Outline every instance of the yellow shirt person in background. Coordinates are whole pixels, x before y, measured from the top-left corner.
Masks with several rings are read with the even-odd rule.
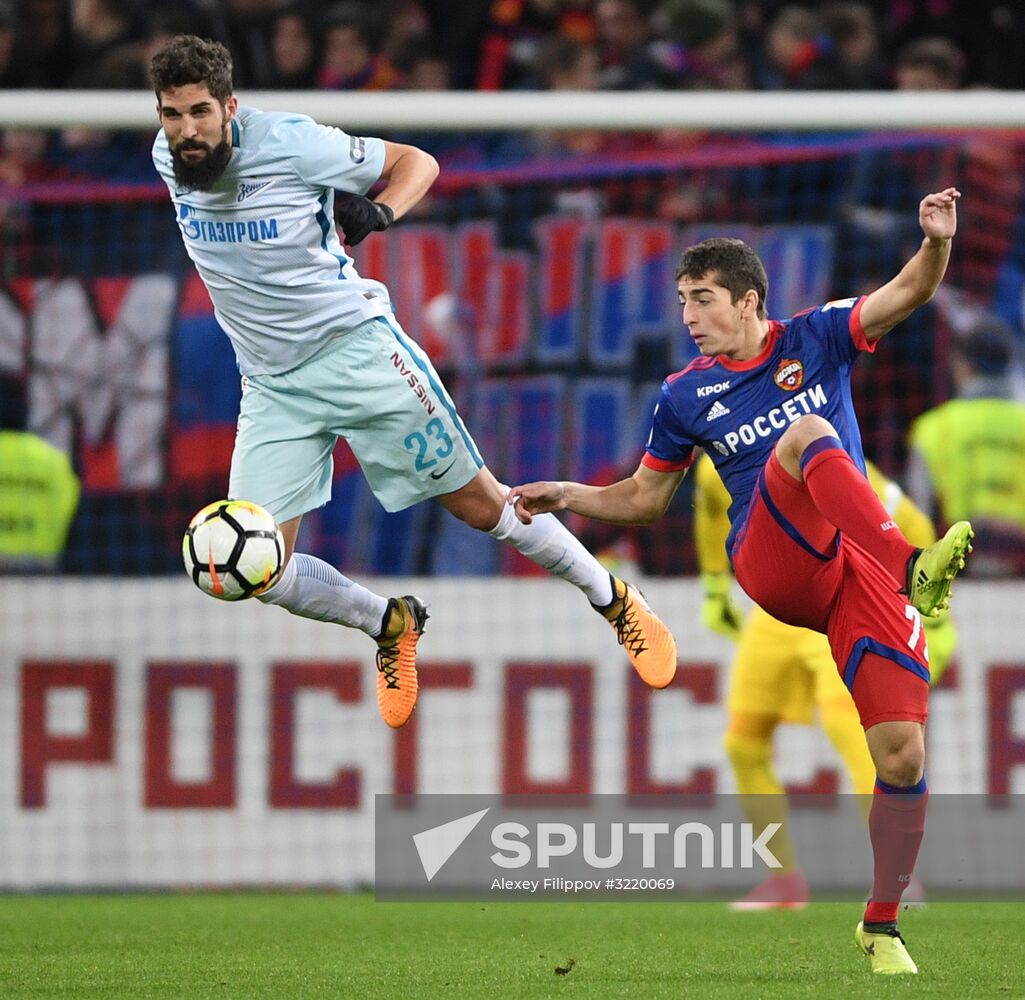
[[[811,725],[817,708],[818,722],[839,755],[851,779],[852,789],[868,803],[874,788],[876,774],[856,708],[832,658],[825,635],[781,623],[756,605],[746,620],[732,597],[732,577],[725,548],[729,525],[726,513],[732,501],[708,455],[702,455],[696,466],[694,535],[704,594],[702,617],[704,626],[737,641],[726,701],[728,721],[724,744],[749,819],[760,824],[785,821],[787,805],[772,759],[774,729],[782,722]],[[773,837],[773,851],[784,867],[731,907],[743,910],[801,907],[808,894],[785,824]],[[923,548],[937,539],[932,524],[898,487],[869,463],[868,476],[875,491],[911,544]],[[935,684],[950,661],[958,635],[947,614],[939,619],[925,619],[932,680]]]
[[[67,455],[36,435],[25,430],[24,386],[16,380],[0,379],[0,570],[43,571],[54,569],[65,545],[70,524],[78,505],[80,486]]]
[[[907,478],[909,493],[921,507],[948,523],[970,517],[976,533],[972,570],[974,575],[1013,576],[1025,574],[1025,404],[1013,398],[1009,372],[1014,354],[1014,335],[1002,322],[988,318],[954,340],[950,356],[951,373],[957,396],[920,415],[912,425],[909,438],[910,456]]]

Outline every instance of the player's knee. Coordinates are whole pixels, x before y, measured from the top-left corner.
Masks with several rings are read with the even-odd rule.
[[[876,760],[877,775],[886,784],[901,788],[914,786],[920,781],[924,773],[925,759],[924,747],[909,739],[904,745],[888,754],[881,760]]]
[[[778,459],[789,469],[793,464],[800,462],[800,458],[809,445],[823,437],[836,436],[836,431],[829,421],[816,414],[807,414],[800,417],[785,430],[776,446]]]

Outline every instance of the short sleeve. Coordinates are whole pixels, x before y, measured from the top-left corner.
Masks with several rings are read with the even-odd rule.
[[[816,337],[825,344],[830,358],[839,366],[850,365],[861,352],[874,352],[877,344],[867,340],[860,319],[861,309],[866,297],[860,296],[828,302],[804,315],[807,321],[813,327]]]
[[[673,402],[669,382],[664,382],[661,395],[653,413],[651,429],[645,448],[642,464],[658,472],[674,472],[687,469],[693,460],[693,451],[697,442],[687,433],[678,417]]]
[[[380,178],[384,166],[385,152],[384,142],[377,138],[353,136],[335,127],[325,126],[308,119],[297,118],[283,122],[276,127],[277,138],[283,143],[297,173],[304,181],[314,187],[327,187],[362,195]]]

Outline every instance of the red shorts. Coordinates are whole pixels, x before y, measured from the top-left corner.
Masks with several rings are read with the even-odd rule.
[[[781,621],[827,634],[841,677],[852,694],[865,729],[883,721],[927,721],[929,673],[925,639],[919,615],[899,592],[893,578],[870,554],[841,534],[820,514],[804,484],[787,474],[773,452],[759,479],[733,548],[733,565],[738,583],[759,606]]]

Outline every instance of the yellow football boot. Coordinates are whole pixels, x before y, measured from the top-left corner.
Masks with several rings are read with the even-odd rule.
[[[896,927],[888,932],[877,933],[864,931],[863,922],[859,922],[855,931],[855,942],[862,952],[868,956],[872,972],[876,974],[889,975],[898,975],[917,974],[918,970],[917,966],[908,953],[903,939]]]

